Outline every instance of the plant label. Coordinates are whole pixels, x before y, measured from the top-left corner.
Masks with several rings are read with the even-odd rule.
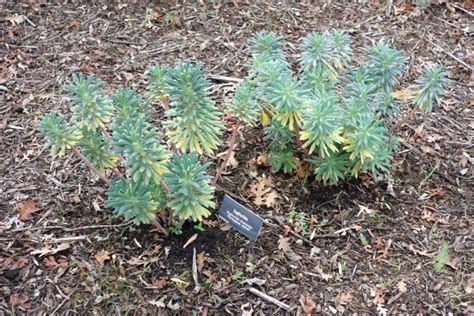
[[[231,198],[229,196],[225,195],[219,211],[219,217],[224,221],[229,224],[235,229],[252,241],[256,241],[261,229],[263,223],[263,219],[259,216]]]

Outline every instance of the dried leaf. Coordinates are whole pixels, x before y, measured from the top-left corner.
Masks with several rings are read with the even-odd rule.
[[[32,307],[33,306],[29,303],[26,302],[30,299],[29,298],[26,294],[22,293],[14,293],[10,295],[9,299],[9,303],[12,307],[16,306],[20,306],[26,309],[31,309]]]
[[[316,265],[314,269],[321,277],[324,281],[329,281],[333,276],[330,274],[324,272],[322,268],[318,265]]]
[[[155,300],[151,300],[148,302],[151,306],[152,305],[159,308],[164,308],[166,306],[164,302],[160,300],[160,301]]]
[[[409,100],[413,98],[413,95],[409,93],[411,92],[408,90],[397,90],[392,93],[392,95],[395,99],[405,101]]]
[[[204,265],[204,263],[206,259],[205,254],[204,252],[201,252],[196,255],[196,257],[197,269],[200,273]]]
[[[128,264],[133,266],[144,265],[152,263],[157,262],[159,261],[159,257],[152,257],[148,259],[141,259],[136,257],[132,257],[131,259],[127,261]],[[106,260],[108,260],[107,258]]]
[[[285,238],[281,237],[278,241],[278,249],[283,251],[286,256],[292,261],[297,261],[302,260],[302,257],[296,254],[291,247],[289,243],[289,238]]]
[[[385,246],[381,237],[378,237],[375,241],[374,243],[374,247],[378,250],[384,250]]]
[[[256,182],[250,187],[250,191],[254,198],[254,203],[259,206],[264,205],[268,207],[274,207],[277,203],[278,195],[272,188],[272,183],[271,179],[264,177],[258,177]]]
[[[307,296],[307,297],[302,296],[300,299],[300,303],[302,307],[305,314],[306,315],[312,315],[314,310],[316,306],[315,302],[313,301],[311,297]]]
[[[347,292],[343,292],[339,294],[338,294],[335,299],[335,303],[338,305],[346,305],[352,301],[353,297],[351,293]]]
[[[33,219],[32,214],[38,212],[40,209],[37,204],[37,203],[32,200],[32,198],[28,198],[25,202],[19,203],[17,205],[17,210],[19,215],[19,219],[22,221],[27,221]]]
[[[107,251],[103,250],[102,250],[94,256],[95,260],[99,263],[99,265],[103,266],[105,262],[111,259],[111,253]]]
[[[406,293],[407,291],[407,286],[405,282],[403,281],[405,280],[400,280],[396,285],[398,289],[401,293]]]
[[[162,289],[163,288],[167,285],[169,277],[165,276],[163,276],[153,282],[153,285],[157,287],[158,289]]]
[[[5,20],[10,22],[13,25],[19,25],[25,21],[26,19],[27,18],[23,15],[20,15],[16,13],[15,14],[5,17]]]
[[[42,257],[46,255],[53,255],[62,251],[66,250],[70,248],[70,244],[66,243],[62,243],[55,248],[51,248],[51,246],[47,245],[44,248],[32,251],[31,254],[34,255],[40,255],[40,257]]]
[[[189,238],[189,240],[183,245],[183,249],[185,248],[195,240],[197,239],[198,235],[197,233],[195,234]]]
[[[252,278],[250,279],[246,279],[239,283],[244,284],[246,284],[251,285],[256,284],[261,286],[265,284],[266,282],[267,281],[262,279],[256,278]]]
[[[381,289],[374,289],[376,290],[371,293],[374,298],[373,301],[374,304],[384,304],[385,302],[385,291]]]

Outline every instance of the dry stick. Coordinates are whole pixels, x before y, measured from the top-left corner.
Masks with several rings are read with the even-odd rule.
[[[149,222],[153,225],[165,235],[165,237],[168,237],[169,235],[168,231],[155,219],[153,219]]]
[[[458,62],[464,66],[469,70],[473,71],[474,70],[472,66],[468,65],[468,64],[451,53],[442,47],[429,40],[428,41],[428,42],[439,49],[447,55]]]
[[[98,175],[101,180],[108,184],[109,182],[109,180],[99,172],[99,171],[86,157],[82,155],[78,149],[74,147],[72,147],[72,150],[76,156],[77,156],[92,170]]]
[[[284,303],[262,292],[254,288],[250,288],[247,290],[253,294],[257,296],[258,296],[266,301],[274,304],[287,311],[290,309],[290,305]]]
[[[215,176],[212,181],[210,185],[215,186],[221,174],[225,168],[230,158],[231,154],[234,149],[238,132],[239,129],[241,125],[241,121],[239,119],[234,126],[234,127],[229,143],[229,147],[225,157],[222,163],[219,168],[216,172]]]
[[[211,74],[207,76],[209,79],[217,81],[230,82],[232,82],[239,83],[243,81],[243,79],[232,77],[225,76],[219,75],[213,75]]]

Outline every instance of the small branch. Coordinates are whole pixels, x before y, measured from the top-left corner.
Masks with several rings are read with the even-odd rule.
[[[193,279],[195,283],[194,293],[198,293],[200,289],[200,286],[198,280],[197,262],[196,257],[196,249],[194,246],[193,250],[193,254],[192,271]]]
[[[104,136],[108,143],[109,141],[109,144],[112,140],[110,135],[106,129],[104,128],[106,127],[101,127],[101,131],[102,131]]]
[[[152,224],[154,226],[161,232],[166,236],[164,237],[168,237],[169,235],[168,231],[155,219],[151,220],[150,224]]]
[[[165,96],[162,101],[162,107],[164,108],[165,112],[169,110],[169,97],[167,96]]]
[[[428,42],[439,49],[447,55],[453,59],[461,64],[469,70],[473,71],[473,67],[469,65],[465,62],[454,55],[442,47],[429,40],[428,41]]]
[[[141,46],[155,44],[163,43],[163,41],[162,40],[152,41],[147,41],[141,42],[133,41],[121,40],[108,38],[104,38],[105,41],[112,43],[126,45],[132,45]]]
[[[211,74],[206,77],[212,80],[226,82],[232,82],[239,83],[243,81],[243,79],[232,77],[225,76],[219,75],[213,75]]]
[[[239,119],[235,125],[234,123],[234,127],[229,143],[229,147],[227,151],[226,155],[223,161],[217,171],[211,183],[212,186],[215,186],[218,181],[221,174],[224,170],[230,158],[231,154],[235,147],[236,140],[238,133],[238,131],[241,125],[241,121]]]
[[[272,303],[287,311],[290,309],[290,305],[289,305],[278,300],[258,290],[254,288],[248,288],[249,292],[263,299],[268,302]]]
[[[78,149],[74,147],[72,147],[72,150],[76,156],[78,156],[90,169],[95,172],[97,176],[106,183],[108,184],[109,182],[109,180],[99,172],[99,171],[86,157],[82,155]]]
[[[78,231],[82,230],[95,229],[112,228],[116,228],[128,226],[132,224],[132,221],[129,221],[124,223],[113,225],[93,225],[78,227],[71,228],[60,226],[42,226],[32,227],[32,226],[15,229],[10,231],[5,231],[8,232],[14,233],[16,232],[27,231],[46,230],[57,229],[68,232]]]

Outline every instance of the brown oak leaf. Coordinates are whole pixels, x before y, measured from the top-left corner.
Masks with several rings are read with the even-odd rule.
[[[27,221],[33,219],[32,214],[38,212],[40,209],[37,204],[38,203],[34,202],[31,198],[28,198],[25,202],[19,203],[17,204],[17,208],[19,216],[20,221]]]

